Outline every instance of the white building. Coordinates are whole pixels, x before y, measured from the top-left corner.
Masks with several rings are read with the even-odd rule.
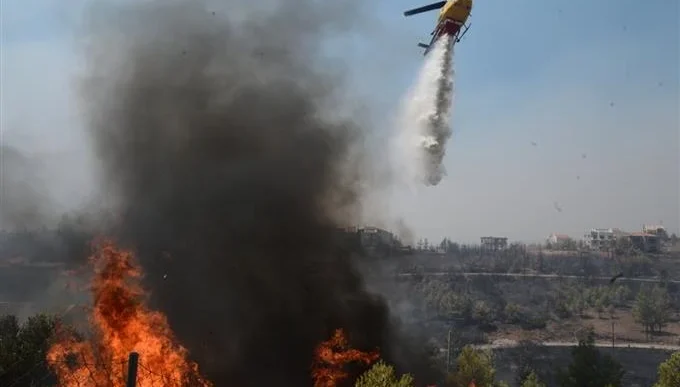
[[[616,240],[616,236],[618,230],[610,228],[593,228],[586,233],[584,237],[585,243],[589,248],[597,250],[613,247]]]
[[[565,234],[553,233],[547,238],[547,243],[551,245],[556,245],[562,243],[567,243],[572,239],[567,235]]]
[[[546,243],[548,248],[557,249],[568,249],[571,247],[576,248],[576,243],[572,239],[572,238],[565,234],[553,233],[546,239]]]
[[[663,236],[666,235],[666,231],[664,226],[662,225],[643,225],[642,229],[642,233],[655,235],[659,236]]]

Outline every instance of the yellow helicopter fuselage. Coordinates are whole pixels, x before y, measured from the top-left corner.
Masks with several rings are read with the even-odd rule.
[[[473,0],[446,0],[411,9],[404,12],[405,17],[419,14],[439,9],[439,14],[435,28],[431,34],[432,38],[429,44],[418,43],[419,47],[425,48],[424,55],[429,51],[436,41],[443,37],[448,37],[451,46],[460,41],[467,31],[470,25],[466,23],[471,13]]]
[[[450,0],[441,8],[438,19],[438,25],[446,20],[451,20],[457,23],[464,24],[467,20],[471,12],[473,1],[471,0]]]

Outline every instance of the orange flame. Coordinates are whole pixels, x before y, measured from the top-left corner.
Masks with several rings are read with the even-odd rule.
[[[188,351],[177,343],[165,317],[162,313],[148,309],[143,302],[144,291],[138,283],[142,273],[131,252],[119,249],[109,240],[96,246],[90,261],[96,271],[90,287],[94,298],[90,321],[94,335],[90,341],[80,341],[70,334],[64,334],[47,352],[47,361],[55,371],[59,381],[58,385],[63,387],[88,386],[123,386],[127,376],[127,359],[130,352],[137,352],[139,356],[137,386],[142,387],[160,386],[177,387],[190,385],[208,387],[213,385],[199,375],[197,364],[188,360]]]
[[[353,362],[360,362],[368,365],[379,358],[379,353],[375,352],[368,353],[349,348],[347,340],[342,329],[337,329],[329,340],[321,343],[315,350],[315,359],[312,368],[312,375],[314,382],[314,387],[334,387],[338,386],[340,382],[348,378],[349,374],[344,370],[344,366]]]

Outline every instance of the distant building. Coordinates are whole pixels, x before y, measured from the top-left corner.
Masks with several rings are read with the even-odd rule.
[[[670,237],[667,231],[663,225],[643,225],[642,232],[648,234],[654,235],[658,237],[659,241],[662,245],[670,242]]]
[[[642,233],[649,234],[658,235],[662,233],[665,234],[666,230],[664,226],[662,225],[643,225],[642,229]]]
[[[360,249],[369,254],[388,255],[394,253],[412,253],[411,247],[404,247],[398,237],[386,230],[377,227],[367,226],[355,226],[351,227],[337,228],[337,241],[343,246],[352,250]]]
[[[481,243],[481,248],[485,250],[495,251],[500,250],[507,248],[508,242],[508,237],[494,237],[488,236],[490,237],[480,237]]]
[[[653,234],[642,232],[636,232],[629,235],[629,239],[633,247],[641,251],[651,253],[656,253],[661,251],[661,240],[659,236]]]
[[[572,238],[565,234],[552,233],[547,239],[546,243],[550,248],[561,249],[566,249],[572,247],[576,248],[576,244]]]
[[[568,235],[564,234],[552,233],[547,239],[547,243],[550,244],[557,244],[561,242],[567,242],[571,240],[571,239]]]
[[[616,237],[621,231],[617,229],[607,228],[593,228],[586,233],[584,237],[585,243],[588,248],[595,250],[603,250],[608,249],[614,247],[616,241]]]
[[[355,226],[348,226],[350,227],[346,227],[339,229],[343,232],[348,233],[358,233],[359,229],[359,227]]]
[[[359,237],[361,245],[366,248],[375,248],[380,246],[385,247],[395,247],[399,244],[397,238],[390,232],[386,230],[375,227],[365,227],[358,230]]]
[[[618,228],[613,228],[612,230],[613,232],[615,241],[620,239],[624,239],[629,237],[631,233],[627,232],[626,232]]]

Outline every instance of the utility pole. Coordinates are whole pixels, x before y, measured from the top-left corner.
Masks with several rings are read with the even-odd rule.
[[[126,387],[137,387],[137,376],[138,366],[139,354],[135,352],[131,352],[129,355],[128,366],[127,380]]]
[[[450,349],[451,343],[451,331],[450,327],[448,331],[447,342],[447,348],[446,365],[446,369],[447,375],[449,374],[450,366],[450,361],[451,347]]]
[[[614,329],[615,323],[612,319],[611,323],[612,333],[611,339],[612,337],[612,351],[614,350],[615,346],[615,331]]]

